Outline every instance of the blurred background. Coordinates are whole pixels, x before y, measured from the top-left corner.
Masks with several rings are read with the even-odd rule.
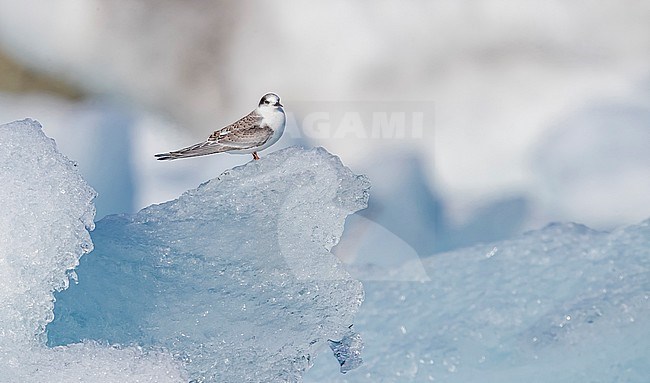
[[[369,209],[349,218],[345,237],[338,249],[342,256],[371,256],[379,252],[406,257],[425,256],[467,245],[507,238],[554,221],[574,221],[604,231],[650,218],[650,1],[626,0],[579,1],[539,0],[358,1],[354,2],[160,0],[156,1],[62,0],[0,0],[0,122],[29,118],[38,119],[63,153],[77,162],[89,183],[98,191],[97,217],[136,210],[171,199],[230,168],[250,161],[249,156],[221,155],[170,162],[157,162],[152,155],[202,141],[213,131],[250,112],[267,90],[279,93],[289,117],[284,139],[261,155],[290,145],[323,146],[357,173],[368,174],[373,184]],[[406,113],[409,130],[420,115],[422,134],[371,136],[373,112]],[[315,132],[313,123],[316,116],[330,125]]]

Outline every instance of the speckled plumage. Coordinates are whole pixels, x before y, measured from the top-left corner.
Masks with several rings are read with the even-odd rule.
[[[267,93],[260,101],[258,108],[235,122],[212,133],[206,141],[184,148],[166,153],[156,154],[155,157],[159,160],[169,160],[207,155],[217,153],[227,152],[253,154],[254,159],[258,159],[257,152],[270,146],[278,140],[283,132],[286,119],[279,97],[272,93]]]

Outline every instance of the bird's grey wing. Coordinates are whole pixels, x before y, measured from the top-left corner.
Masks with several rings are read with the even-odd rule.
[[[204,142],[174,151],[154,155],[159,160],[169,160],[199,156],[239,149],[247,149],[262,145],[273,135],[273,130],[266,126],[262,126],[262,116],[254,111],[235,122],[223,128],[216,131]]]
[[[271,138],[273,134],[273,130],[267,126],[262,125],[262,116],[254,111],[234,123],[214,132],[208,139],[208,142],[214,142],[226,147],[226,150],[247,149],[262,145]]]
[[[205,142],[199,143],[188,147],[166,153],[156,154],[155,157],[159,160],[171,160],[175,159],[193,157],[205,155],[222,152],[229,149],[220,144],[216,142],[210,141]]]

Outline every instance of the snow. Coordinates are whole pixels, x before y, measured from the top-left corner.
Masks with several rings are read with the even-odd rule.
[[[341,156],[355,172],[366,174],[373,180],[372,219],[398,235],[422,256],[487,241],[502,240],[553,221],[577,221],[602,231],[631,224],[650,216],[648,167],[650,103],[649,87],[650,33],[647,3],[631,0],[602,0],[588,8],[577,2],[528,0],[504,4],[501,0],[397,3],[377,0],[371,9],[366,4],[332,1],[309,5],[297,0],[270,4],[256,0],[233,2],[163,2],[124,5],[105,0],[58,0],[45,6],[38,0],[0,0],[0,43],[2,51],[35,72],[48,73],[79,87],[99,107],[73,114],[58,132],[38,109],[39,102],[28,96],[19,109],[12,100],[25,95],[0,95],[0,117],[7,121],[28,116],[38,117],[68,156],[79,161],[84,177],[101,194],[96,202],[98,216],[136,211],[152,203],[172,198],[242,161],[238,156],[213,156],[194,163],[152,164],[151,153],[194,144],[252,109],[263,92],[278,91],[287,105],[288,132]],[[423,112],[423,139],[373,138],[337,116],[359,116],[364,127],[370,128],[374,122],[363,115],[373,112]],[[332,128],[314,132],[314,117],[325,115]],[[261,35],[257,26],[266,24],[272,19],[274,26]],[[260,55],[274,75],[258,69]],[[392,198],[403,193],[409,198]]]
[[[650,207],[642,198],[650,193],[650,185],[624,169],[614,169],[618,182],[604,182],[592,175],[600,170],[595,164],[603,157],[601,148],[576,130],[568,140],[554,136],[559,122],[607,104],[636,105],[647,112],[650,108],[648,81],[650,77],[650,23],[647,0],[602,0],[585,7],[583,3],[558,0],[527,0],[505,3],[501,0],[409,2],[375,1],[373,8],[362,2],[328,1],[315,4],[297,0],[271,3],[257,0],[230,2],[155,2],[132,4],[103,0],[70,1],[0,0],[0,44],[4,51],[31,68],[67,79],[92,94],[106,94],[133,108],[155,110],[159,117],[174,117],[176,128],[189,131],[180,145],[193,144],[252,109],[263,92],[277,91],[300,123],[312,113],[330,112],[323,101],[339,101],[338,110],[357,111],[359,106],[347,101],[365,101],[368,108],[384,108],[373,101],[393,103],[432,101],[432,108],[416,109],[434,117],[434,124],[424,126],[431,134],[419,141],[388,139],[383,142],[333,134],[310,142],[345,158],[345,164],[361,174],[385,167],[384,156],[397,148],[419,156],[429,189],[449,208],[471,218],[476,207],[513,194],[526,198],[532,215],[524,216],[524,230],[541,227],[549,221],[575,220],[603,230],[635,223],[650,215]],[[146,185],[135,185],[137,209],[148,205],[164,192],[169,199],[196,185],[196,181],[156,183],[151,175],[172,168],[183,174],[183,165],[150,165],[147,147],[158,144],[152,151],[171,150],[169,142],[180,142],[172,137],[165,139],[158,120],[146,137],[133,137],[134,180]],[[535,160],[550,160],[544,153],[564,152],[564,147],[593,166],[575,166],[576,177],[554,189],[561,170]],[[626,132],[625,110],[612,110],[603,121],[616,135]],[[635,167],[648,168],[644,158],[626,158],[627,146],[611,154],[615,165],[633,162]],[[224,156],[204,161],[208,165],[233,158]],[[264,67],[273,68],[273,76],[260,68],[259,57],[264,57]],[[635,142],[649,154],[649,140]],[[638,115],[640,126],[648,126],[648,116]],[[178,186],[178,190],[162,192],[166,185]],[[373,175],[373,185],[379,186],[382,181]],[[273,24],[261,34],[259,26]],[[563,165],[565,158],[552,157]],[[423,229],[412,224],[414,233]],[[589,129],[589,135],[602,134]]]
[[[0,326],[0,382],[32,381],[131,382],[299,382],[318,353],[327,349],[328,340],[344,338],[363,299],[362,285],[348,274],[330,250],[338,242],[346,215],[367,206],[369,182],[365,177],[355,175],[325,150],[289,148],[233,169],[170,202],[152,206],[134,215],[110,216],[98,222],[93,233],[94,251],[78,260],[93,248],[88,231],[93,228],[95,192],[84,182],[75,164],[57,152],[54,142],[45,136],[37,122],[27,120],[0,126],[2,192],[0,201],[7,210],[2,216],[0,258],[1,303]],[[350,368],[359,364],[359,358],[351,360]]]
[[[552,224],[541,230],[530,232],[518,238],[440,254],[421,260],[429,280],[418,282],[364,280],[365,300],[353,327],[364,337],[364,366],[343,376],[336,376],[328,372],[329,364],[318,364],[306,376],[305,382],[420,382],[433,381],[456,382],[647,382],[650,370],[650,220],[609,233],[596,231],[577,224]]]
[[[648,171],[650,167],[650,107],[641,103],[609,102],[576,111],[557,122],[541,139],[538,146],[532,153],[534,171],[538,179],[535,187],[544,211],[541,220],[545,222],[551,217],[562,220],[570,219],[581,222],[589,222],[590,227],[609,229],[620,226],[617,222],[636,223],[648,217],[650,182]]]

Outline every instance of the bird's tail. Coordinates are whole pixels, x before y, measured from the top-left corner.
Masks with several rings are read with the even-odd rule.
[[[179,158],[183,158],[180,156],[178,156],[173,153],[175,152],[170,152],[166,153],[163,153],[155,154],[156,159],[159,160],[171,160]]]
[[[207,141],[184,148],[178,150],[165,153],[155,154],[156,160],[172,160],[176,159],[193,157],[216,153],[222,152],[229,149],[215,142],[211,141]]]

